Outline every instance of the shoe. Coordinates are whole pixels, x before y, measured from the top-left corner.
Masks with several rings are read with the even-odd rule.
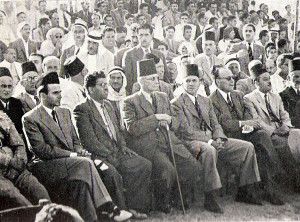
[[[216,200],[214,195],[212,194],[205,194],[204,207],[207,210],[214,213],[222,214],[224,213],[223,211],[218,204]]]
[[[277,205],[280,206],[285,204],[285,202],[281,200],[278,196],[273,193],[274,194],[269,193],[264,195],[264,199],[269,202],[273,205]]]
[[[124,210],[120,210],[120,213],[118,214],[112,213],[109,218],[116,222],[120,222],[128,220],[131,218],[132,218],[133,214],[129,212]]]
[[[258,205],[263,205],[262,202],[258,196],[252,191],[250,191],[246,188],[239,188],[239,189],[236,196],[235,201],[237,202],[241,202],[249,204]]]
[[[134,219],[143,220],[148,218],[147,214],[141,213],[136,211],[132,209],[130,209],[129,212],[132,213],[132,219]]]

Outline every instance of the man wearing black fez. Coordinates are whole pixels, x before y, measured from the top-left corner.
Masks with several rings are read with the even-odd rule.
[[[21,101],[18,99],[12,97],[13,89],[14,89],[13,84],[13,80],[11,75],[8,69],[3,67],[0,67],[0,110],[1,110],[6,113],[15,125],[16,128],[19,134],[23,134],[22,129],[22,124],[21,119],[24,114]]]
[[[120,123],[112,105],[107,99],[108,93],[107,79],[104,72],[88,74],[85,79],[84,88],[89,96],[74,108],[74,115],[79,136],[82,142],[83,147],[92,153],[92,158],[104,160],[110,168],[102,173],[101,168],[99,172],[102,176],[103,180],[109,191],[113,192],[113,198],[115,197],[119,200],[115,203],[124,202],[118,206],[133,213],[133,218],[138,219],[144,219],[148,216],[137,212],[144,212],[148,213],[150,209],[150,195],[149,191],[151,174],[151,162],[143,157],[139,156],[128,148],[123,133],[120,129]],[[112,184],[107,182],[108,177],[115,177],[118,181],[118,175],[121,175],[120,184],[118,182],[112,185],[119,187],[111,187]],[[127,192],[123,192],[123,185]],[[120,201],[120,196],[124,198]],[[126,205],[124,201],[126,199]]]
[[[296,128],[300,128],[300,57],[298,57],[290,61],[289,68],[289,79],[291,86],[286,88],[283,92],[280,93],[284,106],[285,110],[289,113],[291,120],[292,125],[296,127]]]
[[[54,200],[61,203],[64,203],[76,209],[85,221],[96,221],[101,214],[105,212],[114,220],[122,221],[129,218],[131,214],[125,214],[112,202],[111,198],[98,174],[93,162],[90,158],[90,153],[82,148],[71,120],[71,115],[69,110],[63,108],[59,108],[61,97],[61,92],[58,75],[55,71],[41,76],[37,84],[39,99],[40,97],[40,104],[32,110],[24,115],[22,119],[25,133],[32,150],[36,157],[29,167],[33,173],[45,186]]]
[[[75,107],[78,103],[86,98],[86,93],[83,86],[84,82],[84,78],[88,71],[85,67],[85,66],[80,59],[76,56],[71,56],[65,61],[64,68],[65,75],[68,79],[69,80],[66,85],[67,86],[62,89],[62,95],[61,106],[65,108],[67,108],[72,112]]]
[[[38,80],[39,76],[35,64],[32,62],[26,62],[22,64],[22,72],[21,85],[25,88],[25,92],[22,92],[16,97],[21,101],[24,112],[25,113],[31,110],[38,104],[39,104],[39,99],[37,96],[36,84]]]
[[[219,70],[214,72],[215,81],[217,89],[210,97],[218,120],[223,129],[224,133],[227,137],[243,140],[251,142],[254,146],[261,178],[261,186],[264,192],[264,199],[274,205],[282,205],[285,203],[279,199],[276,194],[272,184],[271,176],[280,176],[281,166],[279,158],[273,145],[271,139],[265,130],[261,129],[259,119],[253,119],[249,111],[245,107],[242,94],[240,92],[234,91],[234,77],[232,72],[227,68],[220,68]]]
[[[183,86],[185,92],[172,101],[172,106],[181,120],[182,139],[184,139],[190,150],[196,159],[199,159],[204,167],[204,185],[205,193],[204,208],[212,212],[219,213],[223,213],[223,211],[217,203],[214,191],[222,187],[220,177],[216,165],[218,157],[233,167],[239,170],[239,187],[236,196],[236,201],[243,202],[251,204],[262,205],[261,201],[252,190],[252,185],[260,180],[254,147],[251,143],[241,140],[227,138],[217,120],[211,100],[197,94],[200,84],[198,65],[190,64],[185,67]]]
[[[299,149],[296,143],[299,143],[295,139],[299,138],[300,133],[300,129],[293,129],[289,115],[285,109],[281,97],[277,94],[271,92],[272,86],[270,79],[270,74],[264,69],[262,64],[258,64],[252,68],[252,78],[254,79],[257,89],[244,97],[245,104],[246,108],[250,110],[252,117],[259,120],[260,122],[261,129],[265,130],[271,138],[274,146],[279,155],[283,168],[287,171],[288,175],[294,179],[294,187],[295,191],[299,191],[299,165],[295,162],[299,159],[298,155]]]
[[[197,163],[185,146],[175,135],[179,128],[179,119],[174,117],[171,108],[170,103],[166,94],[161,92],[157,92],[159,84],[158,81],[158,76],[153,59],[146,59],[138,62],[137,65],[138,81],[141,86],[141,90],[125,98],[121,111],[129,135],[128,144],[135,152],[152,162],[152,177],[157,210],[167,213],[170,213],[170,201],[173,199],[179,203],[179,196],[176,191],[175,197],[171,197],[171,191],[175,185],[175,169],[172,163],[171,154],[167,135],[166,128],[170,128],[171,141],[173,145],[178,173],[184,200],[186,205],[188,202],[187,195],[197,172]]]
[[[208,95],[212,92],[209,91],[209,87],[212,85],[213,81],[212,70],[213,66],[216,66],[223,65],[223,61],[221,59],[217,58],[215,54],[216,50],[215,35],[215,33],[211,31],[207,31],[204,33],[203,48],[204,52],[200,54],[195,57],[194,62],[203,72],[203,78],[207,95]]]

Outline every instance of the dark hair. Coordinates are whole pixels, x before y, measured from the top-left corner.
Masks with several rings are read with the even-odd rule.
[[[232,21],[232,20],[236,19],[236,16],[229,16],[228,19],[228,21]]]
[[[16,48],[12,47],[13,46],[9,46],[5,48],[3,54],[7,54],[9,49],[14,49],[15,52],[17,53],[17,52]]]
[[[249,13],[248,12],[244,12],[241,17],[240,16],[241,21],[245,21],[245,19],[249,17]]]
[[[264,11],[261,10],[259,10],[258,9],[257,14],[259,14]]]
[[[110,27],[107,27],[103,30],[102,35],[103,36],[104,36],[106,32],[115,32],[115,29]]]
[[[47,4],[47,1],[45,0],[39,0],[38,3],[39,7],[42,2],[46,2]]]
[[[42,92],[43,93],[47,95],[48,95],[49,90],[48,89],[48,85],[45,85],[37,89],[37,93],[39,96]]]
[[[257,12],[254,10],[252,10],[248,13],[251,15]]]
[[[43,25],[48,24],[46,23],[50,20],[47,18],[40,18],[38,24],[39,28],[40,27]]]
[[[266,30],[262,30],[259,34],[259,39],[263,39],[261,38],[268,36],[268,31]]]
[[[167,51],[169,49],[167,44],[164,42],[159,42],[158,46],[159,46],[163,45],[166,49]]]
[[[95,72],[91,74],[87,74],[84,79],[84,88],[87,89],[90,87],[95,87],[96,85],[97,79],[103,78],[107,78],[106,77],[103,71],[99,71],[101,72]]]
[[[37,56],[41,58],[41,62],[43,62],[44,58],[45,57],[41,54],[37,53],[32,53],[32,55],[31,53],[29,57],[32,56]]]
[[[115,33],[127,33],[127,28],[123,26],[120,26],[116,27],[115,31],[117,32]]]
[[[249,26],[252,27],[253,31],[256,32],[256,29],[254,25],[250,23],[249,23],[245,25],[243,29],[244,31],[244,28],[249,27]]]
[[[141,10],[146,7],[148,7],[150,6],[146,3],[141,3],[139,7],[140,11]]]
[[[211,5],[216,4],[218,7],[218,3],[214,1],[213,1],[209,3],[209,7],[211,7]]]
[[[106,16],[105,14],[104,21],[108,20],[106,19],[108,18],[110,18],[108,17],[113,18],[112,15],[108,14]]]
[[[197,17],[198,21],[199,21],[204,18],[205,18],[205,14],[201,13],[198,13]]]
[[[134,16],[132,14],[128,13],[125,15],[125,19],[128,20],[130,18],[134,18]]]
[[[217,85],[216,80],[219,78],[220,74],[220,69],[222,68],[226,68],[222,65],[214,65],[212,71],[212,75],[214,76],[215,82]]]
[[[289,42],[285,39],[281,39],[279,40],[278,40],[277,44],[277,48],[280,49],[285,47],[288,43]]]
[[[171,25],[169,25],[168,27],[167,25],[166,31],[170,29],[173,29],[175,32],[175,27]]]
[[[22,12],[17,13],[16,17],[17,15],[17,17],[21,15],[21,14],[25,14],[26,16],[26,13],[22,11]]]
[[[277,22],[273,19],[271,19],[268,21],[268,25],[269,25],[274,22]]]
[[[222,19],[222,24],[226,21],[228,21],[228,17],[224,16]]]
[[[138,27],[137,32],[138,32],[142,29],[146,29],[150,31],[150,35],[151,34],[153,33],[153,29],[152,26],[146,23],[147,24],[144,24]]]
[[[139,17],[144,17],[144,15],[143,14],[139,14],[137,16],[136,14],[136,19],[137,21],[141,18]]]
[[[209,24],[211,25],[216,21],[218,21],[218,18],[216,17],[211,17],[209,20]]]
[[[184,25],[183,32],[184,34],[186,31],[187,30],[192,30],[192,27],[189,25]]]
[[[184,16],[190,17],[189,16],[187,13],[183,12],[182,14],[181,12],[180,18]]]

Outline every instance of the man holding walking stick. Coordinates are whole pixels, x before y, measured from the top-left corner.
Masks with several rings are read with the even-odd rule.
[[[180,193],[180,186],[182,191],[185,207],[187,207],[187,197],[194,179],[196,175],[198,167],[195,159],[180,140],[175,135],[179,125],[178,119],[173,117],[169,100],[165,93],[157,92],[158,88],[158,75],[155,68],[155,64],[153,59],[148,59],[137,62],[138,81],[141,86],[141,90],[125,99],[121,109],[123,118],[125,122],[126,128],[129,134],[128,145],[138,154],[152,162],[152,172],[153,190],[155,198],[157,210],[167,213],[171,211],[170,200],[175,200],[175,205],[180,206],[180,201],[178,193],[174,192],[176,196],[171,198],[172,190],[176,185],[176,180],[177,172],[180,183],[177,183],[177,187]],[[174,151],[174,155],[176,163],[176,169],[172,162],[172,153],[170,147],[170,141]],[[168,126],[171,131],[166,131]]]

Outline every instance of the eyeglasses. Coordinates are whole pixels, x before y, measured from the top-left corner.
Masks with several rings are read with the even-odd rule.
[[[7,89],[5,88],[9,89],[12,89],[13,87],[13,85],[7,85],[4,84],[0,85],[1,90],[2,89]]]
[[[38,77],[28,77],[23,79],[25,81],[37,81],[38,79]]]
[[[107,86],[107,83],[97,83],[99,84],[95,84],[102,87],[103,88]]]
[[[235,79],[231,76],[228,77],[224,78],[226,77],[222,78],[219,77],[218,79],[224,79],[228,81],[234,80]]]
[[[61,35],[57,36],[56,34],[55,38],[58,39],[60,38],[61,40],[62,36]]]

